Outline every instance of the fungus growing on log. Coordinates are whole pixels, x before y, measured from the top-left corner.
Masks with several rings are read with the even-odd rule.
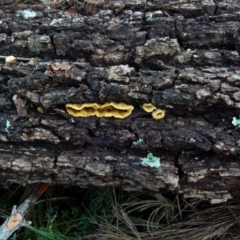
[[[131,111],[135,108],[131,105],[128,105],[124,103],[117,103],[111,102],[100,105],[102,104],[94,103],[73,104],[70,103],[66,104],[66,111],[71,115],[75,117],[88,117],[92,116],[103,117],[111,117],[120,118],[122,119],[127,117],[133,112]]]
[[[157,120],[160,119],[164,118],[166,111],[161,109],[157,109],[153,112],[152,113],[152,117]]]
[[[37,106],[37,111],[43,114],[44,112],[44,108],[40,106],[38,108]]]
[[[145,111],[149,113],[155,110],[156,108],[153,104],[149,103],[146,103],[141,106],[143,109]]]
[[[16,62],[17,60],[15,56],[8,56],[7,58],[6,56],[5,62],[9,64]]]

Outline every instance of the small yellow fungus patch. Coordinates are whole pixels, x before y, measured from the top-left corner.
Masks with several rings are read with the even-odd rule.
[[[14,102],[15,101],[18,99],[18,95],[16,94],[14,94],[12,98]]]
[[[153,112],[152,113],[152,117],[157,120],[160,119],[164,118],[166,111],[165,110],[157,109]]]
[[[66,111],[71,115],[75,117],[87,117],[91,116],[104,117],[111,117],[120,118],[122,119],[128,117],[132,112],[134,108],[132,105],[128,105],[124,103],[117,103],[111,102],[100,105],[102,104],[94,103],[73,104],[70,103],[66,104]]]
[[[6,56],[5,62],[8,63],[13,63],[17,61],[17,58],[13,56],[8,56],[7,58]]]
[[[44,112],[44,108],[40,106],[37,108],[37,111],[43,114]]]
[[[155,106],[150,103],[146,103],[141,106],[143,109],[144,110],[149,113],[155,110],[157,108]]]

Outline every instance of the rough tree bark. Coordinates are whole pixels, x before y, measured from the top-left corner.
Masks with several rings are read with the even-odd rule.
[[[236,144],[240,137],[240,130],[233,126],[232,119],[240,114],[240,55],[240,6],[238,0],[191,0],[187,1],[173,0],[152,1],[140,0],[86,0],[76,12],[63,11],[41,5],[29,5],[19,4],[12,7],[2,6],[0,13],[0,49],[3,56],[14,55],[19,61],[6,63],[3,57],[0,66],[0,168],[1,185],[16,183],[23,185],[44,182],[53,184],[76,185],[83,187],[96,186],[105,187],[109,186],[138,191],[148,190],[155,191],[170,190],[188,197],[195,197],[213,202],[223,202],[239,195],[240,167],[240,149]],[[66,113],[65,104],[70,103],[111,102],[132,104],[135,108],[131,115],[124,119],[90,117],[86,118],[76,118]],[[157,107],[166,110],[166,117],[158,121],[139,107],[145,103],[151,103]],[[149,152],[160,159],[160,167],[151,167],[141,162]]]

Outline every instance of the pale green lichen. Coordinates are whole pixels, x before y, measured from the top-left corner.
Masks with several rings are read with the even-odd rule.
[[[140,144],[145,141],[141,138],[140,138],[135,141],[133,141],[133,145],[135,145],[135,146]]]
[[[160,158],[155,156],[150,152],[149,152],[147,156],[148,157],[142,158],[141,157],[142,162],[140,163],[143,165],[148,165],[148,166],[157,168],[160,167]]]
[[[5,127],[5,131],[9,134],[9,129],[11,125],[9,120],[7,120],[6,123]]]
[[[236,127],[240,127],[240,119],[238,119],[235,117],[233,117],[232,124]]]
[[[37,15],[37,13],[36,12],[31,10],[32,9],[25,9],[27,10],[23,10],[21,14],[23,18],[27,19],[31,19],[36,17]]]
[[[236,127],[240,128],[240,119],[238,119],[235,117],[233,117],[232,124]],[[239,140],[236,142],[238,147],[240,147],[240,140]]]
[[[121,154],[125,154],[127,151],[128,150],[123,150],[122,149]]]

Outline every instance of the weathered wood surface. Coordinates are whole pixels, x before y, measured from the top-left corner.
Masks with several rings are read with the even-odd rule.
[[[21,60],[14,63],[6,63],[2,60],[0,66],[0,169],[1,184],[17,183],[22,184],[49,182],[53,184],[79,185],[83,187],[96,186],[111,186],[140,191],[147,189],[155,191],[166,189],[181,193],[188,197],[194,197],[219,202],[239,196],[240,160],[240,149],[237,145],[240,135],[240,130],[232,126],[232,118],[240,115],[240,52],[240,5],[238,1],[150,1],[139,0],[125,1],[101,1],[85,1],[76,14],[40,5],[28,5],[20,4],[12,8],[0,7],[0,49],[3,56],[13,55],[17,57],[32,58],[30,62]],[[103,103],[112,101],[128,103],[135,107],[131,116],[125,119],[103,118],[75,118],[66,113],[65,104],[93,102]],[[157,121],[140,108],[141,104],[150,102],[159,108],[166,110],[166,118]],[[157,168],[141,165],[141,158],[147,157],[148,151],[161,158],[161,166]],[[45,109],[43,114],[38,111],[38,107]]]

